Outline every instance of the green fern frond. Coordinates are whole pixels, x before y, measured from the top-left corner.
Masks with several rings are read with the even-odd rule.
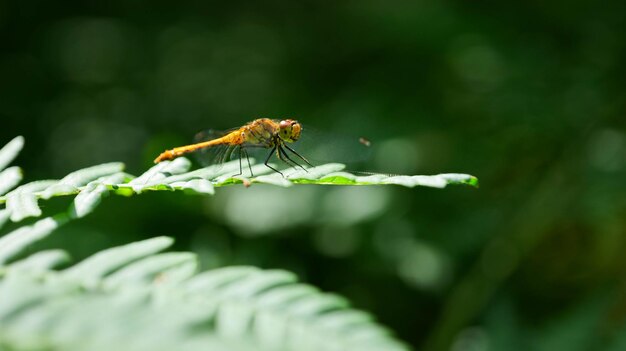
[[[22,136],[18,136],[5,145],[0,151],[0,170],[5,169],[17,156],[22,149],[24,145],[24,139]]]
[[[222,165],[190,170],[192,162],[182,157],[171,161],[166,161],[154,166],[138,177],[123,173],[123,163],[107,163],[72,172],[60,180],[49,180],[32,182],[18,187],[4,196],[0,196],[0,204],[5,203],[12,221],[17,222],[25,218],[42,216],[42,212],[38,205],[38,200],[57,196],[76,195],[70,215],[74,217],[83,217],[94,209],[103,197],[112,191],[120,195],[139,194],[146,191],[182,191],[200,194],[214,194],[215,188],[237,184],[268,184],[285,187],[301,184],[332,185],[399,185],[407,187],[425,186],[439,188],[459,184],[478,187],[478,179],[470,175],[453,173],[428,176],[419,175],[413,176],[373,174],[361,176],[344,171],[345,165],[336,163],[331,163],[303,170],[293,169],[284,170],[283,175],[273,172],[263,165],[256,164],[251,167],[255,177],[234,176],[239,170],[240,165],[238,161],[232,161]],[[0,151],[0,165],[7,166],[23,146],[23,138],[17,137]],[[0,190],[7,191],[15,186],[21,179],[21,171],[17,168],[9,168],[0,174]]]

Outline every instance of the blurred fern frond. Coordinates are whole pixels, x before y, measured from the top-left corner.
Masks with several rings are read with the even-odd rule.
[[[349,308],[346,300],[338,296],[319,292],[316,288],[296,282],[294,274],[280,270],[262,270],[252,267],[228,267],[197,274],[197,256],[183,252],[158,253],[173,243],[171,238],[159,237],[102,251],[73,266],[60,270],[53,269],[68,260],[64,251],[54,250],[39,252],[17,261],[10,262],[24,246],[49,234],[58,224],[55,219],[47,218],[32,226],[24,227],[0,239],[0,331],[0,347],[16,350],[330,350],[407,350],[405,346],[394,339],[386,329],[375,323],[370,315]]]

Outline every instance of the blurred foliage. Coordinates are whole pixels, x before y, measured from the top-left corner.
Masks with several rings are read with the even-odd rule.
[[[257,117],[293,117],[319,130],[367,136],[375,150],[369,169],[392,173],[435,174],[452,171],[473,174],[481,179],[480,191],[458,188],[449,190],[390,188],[296,188],[230,187],[207,199],[158,193],[128,199],[110,198],[94,214],[65,226],[41,245],[66,248],[77,259],[100,249],[158,235],[175,236],[177,248],[198,253],[204,268],[243,264],[296,271],[302,280],[349,297],[360,308],[368,309],[414,346],[427,350],[483,350],[520,349],[619,350],[626,342],[626,283],[623,272],[626,243],[626,87],[624,63],[626,56],[626,3],[620,1],[596,2],[438,2],[364,1],[291,3],[272,1],[243,6],[237,3],[200,1],[185,3],[127,1],[58,3],[26,0],[0,3],[0,145],[23,134],[29,145],[19,162],[28,171],[24,179],[58,178],[76,169],[111,161],[125,161],[130,173],[139,173],[163,149],[188,142],[201,129],[235,127]],[[253,202],[278,214],[262,224]],[[358,207],[364,215],[351,217],[336,211]],[[44,212],[67,206],[60,198],[50,202]],[[326,214],[311,218],[313,206],[325,206]],[[280,217],[285,202],[295,211]]]
[[[64,213],[37,221],[34,225],[22,227],[0,238],[0,293],[3,298],[0,303],[0,347],[4,350],[106,350],[114,349],[135,350],[220,350],[247,351],[260,350],[355,350],[404,351],[409,349],[393,337],[388,330],[377,324],[369,314],[349,308],[348,302],[343,297],[323,293],[311,286],[297,283],[293,273],[277,270],[260,270],[254,267],[229,267],[198,273],[196,256],[187,252],[158,253],[172,244],[173,240],[167,237],[158,237],[101,251],[79,263],[61,270],[52,269],[69,260],[64,250],[47,250],[38,252],[17,261],[11,262],[27,245],[48,235],[70,218]],[[7,218],[3,210],[0,214],[0,228]]]

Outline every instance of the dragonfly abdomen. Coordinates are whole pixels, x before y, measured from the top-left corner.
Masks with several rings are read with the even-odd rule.
[[[170,160],[183,155],[189,153],[202,149],[206,148],[220,145],[237,143],[237,135],[242,133],[234,132],[220,138],[214,139],[207,141],[190,145],[178,147],[165,151],[158,156],[154,161],[154,163],[158,163],[166,160]],[[239,144],[241,143],[239,140]]]

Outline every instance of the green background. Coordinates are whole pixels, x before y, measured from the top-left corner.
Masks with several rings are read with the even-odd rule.
[[[369,310],[406,342],[422,350],[622,350],[626,345],[626,280],[623,268],[626,263],[626,68],[626,2],[615,1],[502,3],[495,1],[363,1],[323,1],[238,3],[221,1],[0,2],[0,144],[24,134],[27,145],[18,162],[26,170],[26,180],[59,178],[76,169],[109,161],[125,161],[129,173],[140,174],[163,149],[188,143],[196,132],[207,128],[228,129],[258,117],[295,118],[320,131],[365,136],[372,141],[373,154],[366,169],[403,174],[470,173],[480,178],[481,188],[453,187],[443,190],[422,188],[297,186],[287,189],[259,185],[218,189],[215,197],[191,197],[174,193],[108,198],[93,215],[62,228],[41,246],[67,248],[77,260],[103,248],[157,235],[176,236],[176,249],[199,253],[204,269],[240,263],[294,271],[306,282],[347,296],[358,308]],[[44,211],[66,208],[66,199],[44,202]]]

